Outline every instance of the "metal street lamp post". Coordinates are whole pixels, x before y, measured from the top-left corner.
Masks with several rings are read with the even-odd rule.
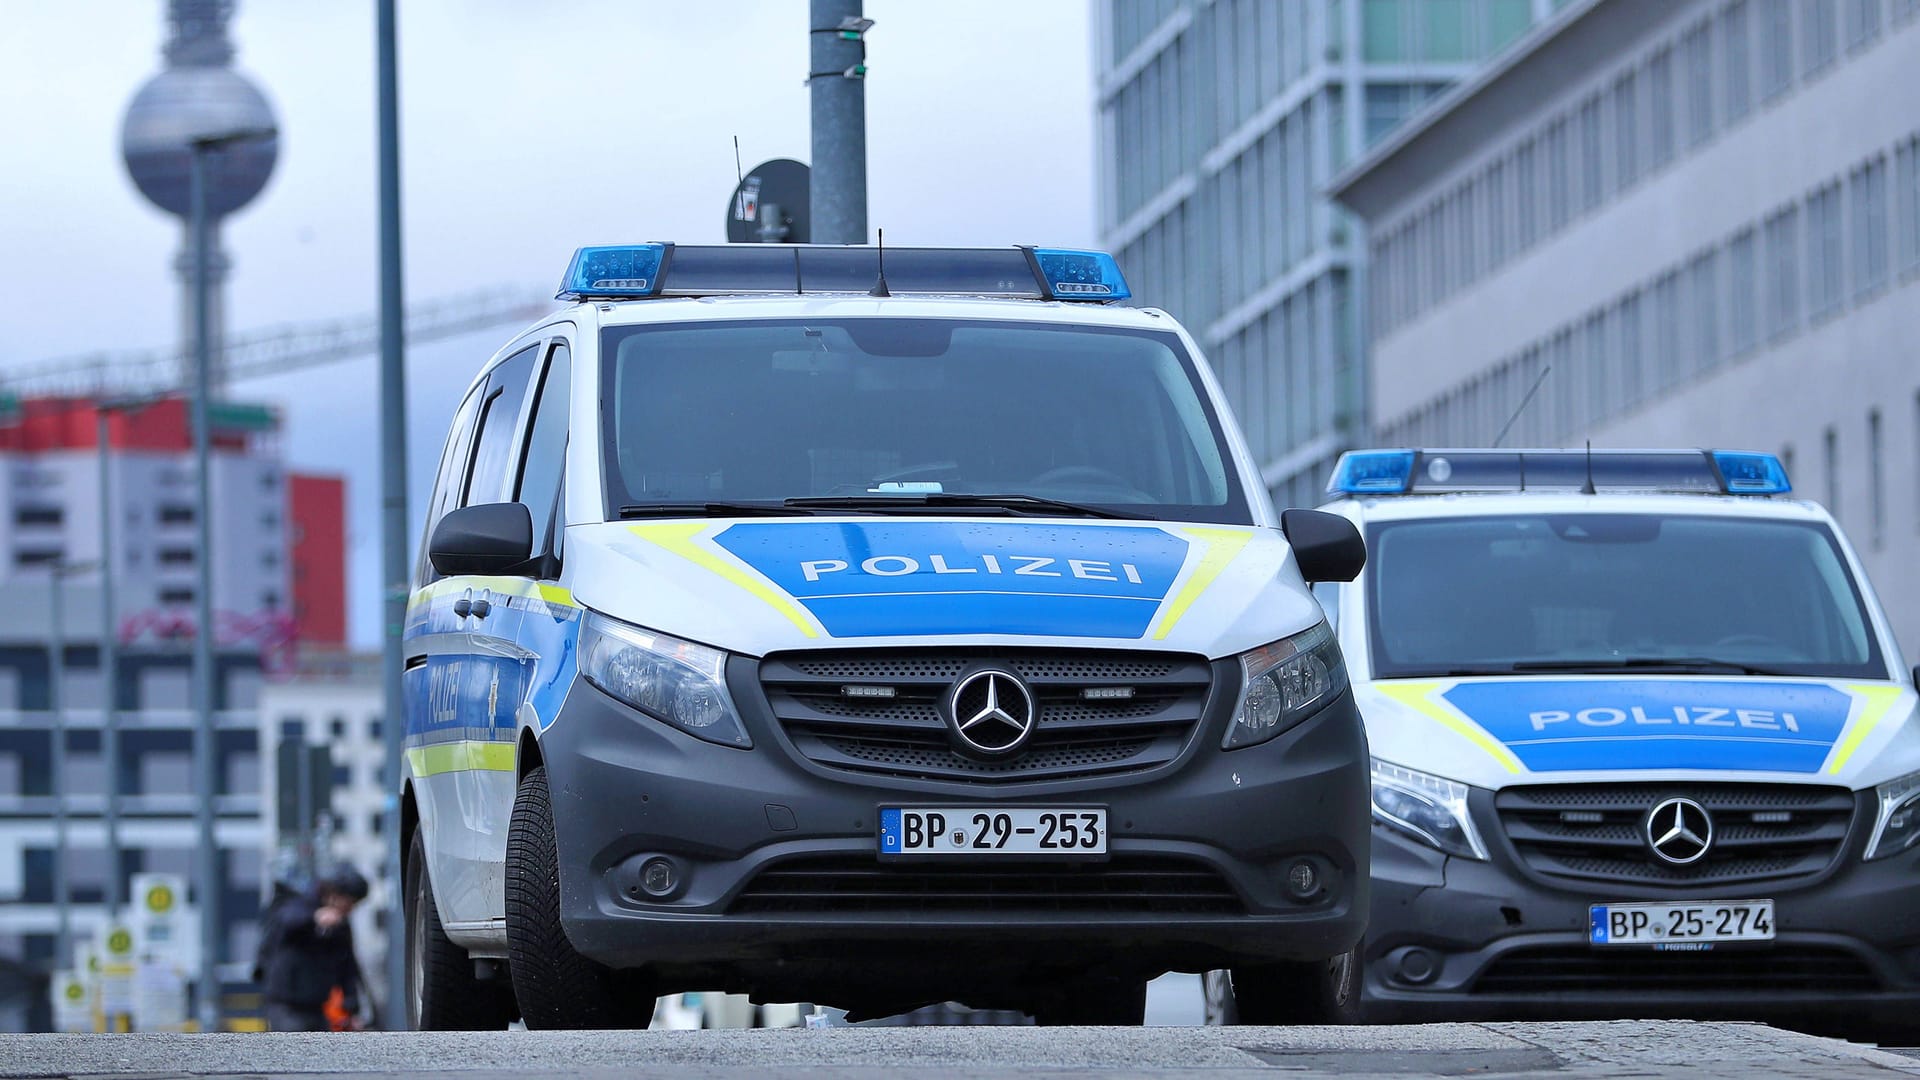
[[[54,799],[53,887],[57,921],[56,956],[61,963],[68,962],[72,956],[72,905],[69,866],[67,743],[67,730],[64,695],[66,670],[65,657],[65,580],[69,576],[90,571],[95,563],[71,563],[62,559],[51,566],[50,591],[49,705],[51,717],[51,783]]]
[[[113,526],[114,506],[110,484],[111,470],[109,411],[113,406],[103,400],[96,403],[100,531],[101,615],[100,662],[104,689],[102,747],[106,787],[103,820],[108,871],[105,896],[110,921],[118,921],[124,888],[118,820],[120,805],[120,749],[117,701],[117,608],[115,599],[113,561],[114,551]]]
[[[196,882],[200,908],[200,964],[197,1000],[201,1031],[215,1030],[219,1017],[219,978],[217,956],[224,927],[219,910],[221,867],[215,829],[217,727],[214,714],[214,627],[213,623],[210,452],[210,399],[212,379],[210,250],[213,238],[208,204],[208,157],[235,144],[274,138],[276,129],[267,127],[196,136],[189,140],[189,223],[193,239],[193,291],[194,389],[192,397],[192,428],[197,497],[195,621],[192,664],[196,725],[193,760],[197,834]]]

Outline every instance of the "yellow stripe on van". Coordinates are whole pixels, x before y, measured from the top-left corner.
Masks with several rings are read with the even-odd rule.
[[[406,752],[413,776],[426,777],[460,771],[514,772],[517,750],[515,743],[465,740],[406,748]]]
[[[1903,691],[1902,686],[1885,684],[1842,684],[1841,688],[1865,700],[1861,714],[1835,752],[1827,770],[1829,774],[1838,774],[1861,744],[1874,730]]]
[[[1252,533],[1244,529],[1193,526],[1182,528],[1181,532],[1197,540],[1203,546],[1200,559],[1188,581],[1162,612],[1160,624],[1153,636],[1157,640],[1165,640],[1190,607],[1219,576],[1250,541]]]
[[[630,526],[635,535],[710,571],[745,590],[770,605],[787,618],[808,637],[817,637],[818,633],[806,616],[786,595],[774,589],[761,580],[694,543],[693,538],[708,527],[707,522],[665,522]]]
[[[1483,729],[1451,711],[1445,705],[1433,700],[1434,693],[1446,683],[1436,681],[1381,681],[1372,684],[1375,689],[1433,719],[1466,738],[1495,758],[1508,772],[1517,774],[1524,770],[1512,752]]]

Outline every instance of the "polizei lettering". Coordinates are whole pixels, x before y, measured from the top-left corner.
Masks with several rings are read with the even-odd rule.
[[[1528,714],[1533,731],[1622,728],[1633,729],[1649,727],[1740,728],[1753,730],[1799,732],[1800,727],[1794,713],[1774,710],[1699,706],[1599,706],[1575,709],[1534,711]]]
[[[1134,563],[1105,560],[1026,555],[1004,555],[982,554],[977,560],[940,554],[916,555],[885,554],[872,556],[856,561],[832,558],[800,561],[799,566],[805,582],[814,583],[840,575],[882,577],[900,577],[912,574],[1010,576],[1068,578],[1091,581],[1142,584],[1142,573]]]

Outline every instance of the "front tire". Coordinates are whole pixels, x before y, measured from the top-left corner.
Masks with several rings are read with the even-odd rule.
[[[549,785],[544,766],[531,769],[518,786],[509,827],[506,863],[506,923],[511,981],[528,1029],[598,1029],[630,1026],[612,972],[577,953],[565,934],[560,917],[560,880]],[[641,1027],[651,1018],[651,1000],[644,1009],[635,1007]]]
[[[406,991],[406,1022],[411,1031],[504,1030],[519,1014],[512,993],[499,981],[482,982],[474,977],[474,964],[464,949],[446,937],[432,893],[425,860],[423,828],[416,828],[410,840],[404,872]]]
[[[1234,968],[1230,974],[1232,1019],[1223,1022],[1256,1025],[1339,1025],[1360,1023],[1360,962],[1357,948],[1323,961],[1293,962]],[[1210,993],[1209,1012],[1213,1009]]]

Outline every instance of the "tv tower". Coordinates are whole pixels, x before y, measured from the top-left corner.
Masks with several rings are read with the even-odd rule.
[[[227,31],[235,0],[167,0],[168,39],[162,51],[167,67],[141,87],[127,107],[121,135],[123,158],[133,183],[150,202],[183,220],[183,243],[173,265],[181,286],[180,324],[181,386],[192,383],[192,281],[195,259],[189,217],[190,144],[196,139],[237,131],[263,131],[275,129],[274,111],[255,84],[230,66],[235,52]],[[277,162],[278,136],[232,143],[207,153],[207,209],[211,218],[209,251],[211,384],[215,395],[224,390],[226,379],[221,349],[224,324],[224,283],[231,264],[218,241],[220,220],[251,202],[265,186]]]

